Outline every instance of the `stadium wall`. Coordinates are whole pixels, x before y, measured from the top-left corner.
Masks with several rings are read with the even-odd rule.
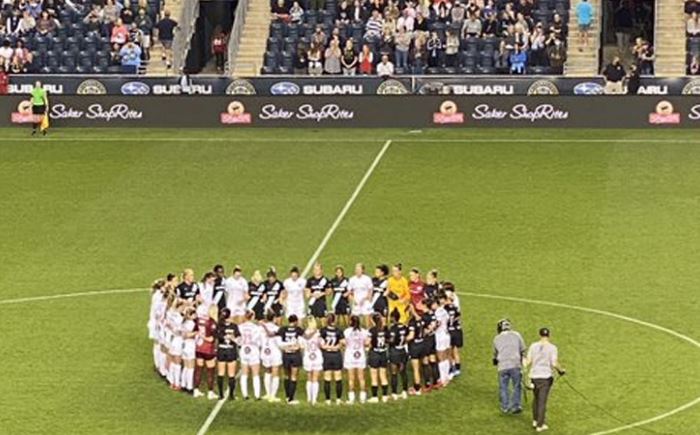
[[[427,128],[432,127],[497,127],[664,128],[700,128],[700,101],[692,97],[675,97],[603,96],[586,98],[558,96],[447,97],[433,96],[380,96],[306,97],[210,96],[206,97],[176,96],[54,96],[51,101],[50,115],[53,127],[139,127],[192,128],[301,127],[306,128],[339,127]],[[19,96],[7,96],[0,107],[0,126],[19,126],[32,122],[31,105],[27,99]]]

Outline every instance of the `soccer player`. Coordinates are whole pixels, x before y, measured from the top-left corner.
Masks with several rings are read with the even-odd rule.
[[[246,302],[248,297],[248,281],[243,277],[241,267],[235,264],[232,274],[225,282],[227,305],[235,321],[240,323],[246,312]]]
[[[428,391],[434,388],[438,390],[441,386],[439,383],[439,371],[437,361],[436,338],[436,331],[438,323],[436,317],[434,309],[435,305],[433,299],[424,299],[420,306],[424,308],[425,338],[424,347],[426,356],[423,363],[425,387]]]
[[[425,283],[424,289],[425,297],[429,299],[437,300],[439,289],[440,291],[440,285],[438,279],[438,273],[437,269],[432,269],[427,273]]]
[[[425,358],[424,341],[424,332],[425,326],[423,317],[416,309],[411,306],[412,317],[408,324],[408,338],[407,336],[409,354],[413,373],[413,386],[409,391],[409,395],[421,395],[421,375],[422,363]]]
[[[320,263],[316,263],[313,267],[313,275],[306,280],[306,287],[305,292],[310,310],[311,315],[320,323],[325,318],[327,310],[326,297],[330,289],[330,283],[323,273],[323,269]]]
[[[191,269],[185,269],[182,274],[182,281],[176,288],[176,293],[178,298],[187,302],[192,303],[199,297],[200,293],[200,289],[198,284],[194,280],[194,271]]]
[[[371,388],[372,396],[368,402],[375,403],[379,402],[378,395],[379,384],[381,383],[382,393],[382,401],[387,402],[389,398],[388,393],[388,382],[386,370],[388,365],[388,342],[389,334],[384,322],[384,316],[376,312],[372,315],[372,319],[374,326],[369,330],[370,338],[370,349],[368,361],[371,381]]]
[[[393,400],[398,400],[398,377],[400,374],[403,388],[400,398],[407,399],[408,384],[407,361],[408,363],[407,342],[409,332],[408,328],[405,324],[401,322],[401,316],[398,310],[394,310],[391,314],[392,324],[389,330],[389,360],[391,367],[391,380],[392,396]]]
[[[451,294],[446,292],[446,295],[448,302],[444,307],[447,312],[449,317],[448,324],[448,331],[450,335],[450,344],[451,348],[450,352],[451,370],[451,377],[459,376],[461,372],[460,351],[463,346],[463,335],[461,323],[461,313],[459,307],[454,303],[454,299],[450,296],[456,294],[453,292]]]
[[[153,283],[151,290],[151,301],[147,326],[149,338],[153,343],[153,354],[154,366],[159,372],[162,364],[162,358],[160,348],[160,333],[159,331],[160,327],[158,319],[161,314],[163,313],[166,301],[164,288],[165,284],[165,280],[158,280]]]
[[[326,326],[321,329],[320,333],[322,341],[321,346],[323,351],[324,391],[327,406],[331,403],[331,382],[335,381],[336,399],[336,404],[342,404],[343,383],[342,376],[343,361],[340,347],[344,346],[344,338],[343,331],[336,327],[336,315],[330,312],[326,318]]]
[[[172,303],[169,308],[166,314],[166,324],[170,332],[170,339],[169,348],[170,362],[168,376],[168,380],[173,390],[181,390],[181,371],[183,338],[182,335],[182,325],[184,320],[182,314],[182,309],[185,304],[184,299],[173,299]]]
[[[362,263],[358,263],[355,267],[354,275],[348,280],[348,289],[353,303],[351,314],[360,317],[364,320],[365,325],[369,325],[369,317],[372,313],[371,300],[373,289],[372,279],[365,274],[365,267]]]
[[[388,301],[386,294],[388,285],[387,278],[390,270],[386,264],[380,264],[375,269],[374,278],[372,279],[373,285],[373,291],[371,303],[373,313],[378,313],[386,322],[388,314]]]
[[[224,379],[228,374],[229,400],[235,400],[235,389],[238,351],[236,342],[240,335],[237,325],[234,323],[232,314],[230,308],[225,308],[220,311],[217,330],[217,381],[220,401],[224,399]]]
[[[425,298],[425,284],[422,280],[420,272],[417,268],[412,268],[409,273],[409,290],[411,298],[411,303],[418,312],[422,314],[425,308],[423,302]]]
[[[266,315],[266,320],[260,324],[263,330],[262,356],[261,359],[265,371],[264,378],[264,383],[266,394],[265,398],[270,402],[278,402],[281,400],[277,397],[277,393],[279,386],[279,369],[282,365],[282,355],[280,347],[280,339],[278,336],[279,326],[275,321],[277,316],[270,310]]]
[[[306,280],[301,277],[298,267],[295,266],[291,268],[289,276],[284,282],[284,290],[281,297],[285,304],[285,312],[287,316],[293,315],[299,320],[303,320],[305,317],[305,313],[304,290],[306,286]]]
[[[303,341],[304,352],[303,361],[303,367],[307,374],[306,390],[307,396],[307,400],[313,407],[317,403],[320,387],[320,375],[323,369],[323,358],[321,349],[322,339],[316,325],[316,321],[313,317],[309,317],[308,322]]]
[[[270,267],[266,274],[265,291],[265,306],[264,311],[266,314],[271,311],[277,320],[281,320],[283,313],[283,306],[281,302],[281,296],[284,289],[283,283],[278,280],[275,268],[274,267]]]
[[[330,284],[332,291],[333,297],[330,311],[337,316],[337,320],[339,324],[346,326],[348,325],[348,316],[350,312],[348,281],[344,274],[344,268],[341,266],[335,266],[335,275]]]
[[[366,397],[365,375],[364,371],[366,367],[366,348],[369,344],[369,335],[367,330],[362,328],[359,316],[355,315],[351,315],[350,320],[350,325],[344,332],[345,345],[344,360],[344,367],[348,373],[348,404],[354,404],[356,396],[355,385],[357,383],[359,387],[359,397],[360,403],[365,403]]]
[[[210,305],[214,303],[214,290],[216,277],[215,273],[210,271],[205,273],[199,285],[200,291],[200,295],[202,303],[200,306],[204,306],[206,310]]]
[[[409,306],[410,302],[410,296],[408,282],[402,274],[402,263],[397,263],[392,268],[392,276],[387,279],[387,290],[386,294],[388,301],[388,307],[389,313],[396,311],[400,314],[400,323],[407,324],[410,318]]]
[[[195,307],[187,307],[184,313],[184,321],[182,327],[183,344],[182,357],[182,364],[183,364],[181,385],[185,391],[193,393],[194,385],[194,375],[196,351],[196,344],[195,340],[198,331],[197,324],[197,316]]]
[[[255,270],[248,285],[248,296],[247,309],[254,312],[255,316],[255,319],[259,321],[265,319],[265,284],[259,270]]]
[[[450,377],[450,362],[449,358],[451,353],[451,337],[448,329],[450,316],[446,308],[449,302],[444,292],[437,293],[437,300],[433,299],[433,309],[437,324],[435,332],[435,336],[439,376],[439,382],[441,386],[445,386],[449,383]]]
[[[298,405],[299,403],[295,398],[299,368],[302,364],[301,345],[300,340],[303,338],[304,332],[302,328],[298,326],[298,318],[294,313],[288,317],[288,325],[279,329],[278,334],[281,340],[280,347],[282,350],[282,359],[285,372],[285,379],[284,383],[287,401],[288,405]]]
[[[48,110],[49,104],[47,91],[42,86],[42,82],[37,81],[31,91],[31,98],[33,119],[32,136],[36,135],[37,129],[41,128],[42,135],[47,135],[47,128],[44,128],[44,125],[48,125],[44,118],[48,115]]]
[[[209,400],[214,400],[219,397],[214,391],[214,384],[216,364],[216,345],[215,340],[217,332],[217,321],[219,310],[216,305],[211,305],[206,313],[200,312],[197,320],[199,333],[197,337],[196,346],[196,357],[194,375],[194,389],[193,396],[196,398],[204,395],[199,389],[201,381],[202,370],[206,368],[207,376],[208,393],[207,396]]]
[[[212,300],[217,306],[219,310],[220,310],[227,306],[226,295],[226,280],[225,271],[223,265],[218,264],[213,267],[213,273],[215,274],[215,278],[213,286],[213,296]]]
[[[241,371],[240,382],[241,392],[244,400],[249,400],[248,389],[248,377],[252,375],[253,392],[256,400],[260,400],[261,396],[260,373],[260,348],[262,347],[263,333],[260,326],[254,322],[255,314],[253,311],[248,311],[245,315],[245,321],[238,326],[240,337],[239,343],[240,347],[240,353]]]

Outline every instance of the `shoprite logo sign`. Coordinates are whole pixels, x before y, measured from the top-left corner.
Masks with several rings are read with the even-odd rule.
[[[656,105],[654,113],[649,114],[649,123],[657,125],[668,124],[679,124],[681,121],[681,117],[680,113],[674,112],[674,107],[671,102],[666,100],[662,100]]]

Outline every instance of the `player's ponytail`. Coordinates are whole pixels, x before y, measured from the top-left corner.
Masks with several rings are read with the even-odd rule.
[[[352,315],[350,318],[350,327],[354,330],[360,330],[360,320],[358,316],[356,315]]]

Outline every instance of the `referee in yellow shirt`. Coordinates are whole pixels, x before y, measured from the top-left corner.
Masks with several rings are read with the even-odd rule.
[[[42,82],[37,81],[34,87],[31,91],[31,95],[32,113],[34,117],[32,132],[32,136],[36,135],[38,129],[40,129],[43,135],[46,135],[48,127],[48,108],[49,104],[47,91],[42,86]]]
[[[410,293],[407,279],[402,274],[402,266],[399,262],[392,267],[392,276],[388,278],[387,290],[386,290],[385,294],[388,300],[389,316],[396,309],[400,315],[400,323],[407,324],[410,318],[409,308],[410,302]]]

